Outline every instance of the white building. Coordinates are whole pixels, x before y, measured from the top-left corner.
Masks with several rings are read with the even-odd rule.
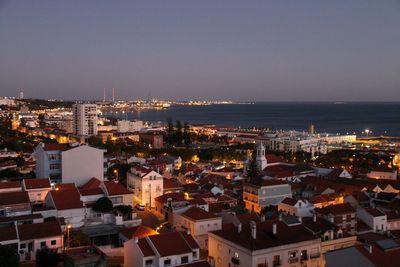
[[[75,183],[77,187],[82,185],[89,181],[93,176],[102,181],[104,180],[104,151],[99,149],[84,145],[80,146],[76,145],[51,143],[41,144],[36,147],[34,154],[36,159],[36,177],[49,177],[53,182],[71,183]]]
[[[375,179],[382,179],[393,180],[397,180],[397,170],[393,168],[394,169],[384,166],[380,166],[370,171],[367,175],[368,178]]]
[[[134,193],[134,199],[139,202],[147,206],[151,207],[155,207],[155,198],[163,194],[163,176],[156,172],[148,168],[141,166],[133,166],[130,171],[127,175],[127,185],[128,189]]]
[[[103,150],[92,147],[86,145],[82,145],[62,152],[61,156],[62,182],[65,183],[75,183],[75,185],[79,187],[87,182],[93,177],[97,178],[98,180],[103,181],[104,179],[104,152]]]
[[[173,217],[173,225],[178,229],[189,230],[191,234],[197,242],[202,250],[207,250],[208,246],[208,232],[211,231],[222,230],[222,217],[217,216],[200,208],[196,207],[191,207],[184,212],[180,214],[176,213]]]
[[[29,198],[30,198],[30,202],[35,203],[39,203],[43,202],[48,192],[52,189],[51,185],[50,180],[49,178],[38,178],[34,179],[23,179],[21,184],[24,191],[28,192]]]
[[[124,120],[120,120],[118,121],[117,122],[117,131],[120,133],[134,132],[138,132],[142,129],[146,127],[146,124],[142,121],[138,120],[132,121]]]
[[[267,167],[267,160],[265,154],[265,147],[263,143],[261,142],[257,142],[256,155],[256,160],[258,168],[262,171],[263,170]]]
[[[86,136],[97,135],[98,131],[97,126],[97,104],[78,103],[73,105],[72,109],[73,113],[73,132],[75,135]]]
[[[200,253],[198,245],[191,235],[183,232],[169,232],[150,236],[138,239],[131,239],[124,243],[124,266],[146,267],[151,266],[163,267],[178,266],[195,262],[199,260]]]
[[[299,217],[312,217],[314,212],[314,205],[309,202],[306,200],[296,200],[292,198],[285,198],[279,203],[278,204],[278,211],[282,211],[287,213],[288,214],[293,215]]]
[[[226,266],[249,267],[272,266],[320,266],[321,256],[321,241],[320,237],[314,235],[299,223],[288,225],[284,222],[280,221],[274,221],[262,222],[257,224],[253,221],[248,225],[239,224],[238,227],[224,229],[219,231],[209,232],[208,245],[209,258],[213,266],[218,267]]]
[[[370,208],[362,209],[364,208],[360,208],[358,209],[357,210],[357,218],[361,220],[371,228],[375,232],[385,232],[387,229],[387,218],[386,214],[382,212],[375,208]]]

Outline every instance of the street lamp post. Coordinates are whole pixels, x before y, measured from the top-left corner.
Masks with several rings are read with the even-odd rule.
[[[70,225],[69,223],[67,226],[67,248],[70,248],[70,230],[72,227],[71,223]]]

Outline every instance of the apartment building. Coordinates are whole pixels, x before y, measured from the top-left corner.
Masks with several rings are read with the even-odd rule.
[[[97,104],[78,103],[73,105],[72,109],[73,115],[73,134],[81,136],[86,136],[97,135],[98,131],[97,124]]]

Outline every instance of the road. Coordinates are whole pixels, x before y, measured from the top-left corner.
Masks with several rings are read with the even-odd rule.
[[[155,229],[160,225],[160,221],[157,216],[156,216],[152,213],[146,209],[147,210],[143,211],[136,210],[137,214],[137,216],[141,218],[142,220],[142,225],[147,226],[153,229]]]

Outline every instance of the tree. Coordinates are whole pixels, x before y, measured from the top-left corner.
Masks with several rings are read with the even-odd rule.
[[[183,137],[183,141],[186,146],[190,145],[191,143],[190,128],[188,122],[185,122],[184,124]]]
[[[175,137],[177,146],[181,146],[183,142],[183,132],[182,132],[183,130],[181,121],[177,120],[176,123],[176,130],[175,134],[176,138]]]
[[[253,156],[247,167],[247,176],[250,178],[254,178],[258,176],[259,174],[259,167],[257,163],[256,157],[254,156]]]
[[[131,219],[131,217],[133,210],[132,206],[128,205],[118,205],[120,206],[116,206],[114,209],[117,213],[122,215],[124,219]]]
[[[15,249],[11,246],[4,245],[0,245],[0,267],[18,267],[19,265],[19,259]]]
[[[174,141],[174,128],[173,123],[171,118],[168,118],[167,121],[167,135],[165,140],[168,145],[171,146],[173,145]]]
[[[52,267],[57,266],[58,263],[60,258],[59,257],[56,250],[50,249],[46,247],[36,251],[36,266],[41,267]]]
[[[113,205],[111,201],[108,197],[100,197],[95,203],[92,208],[94,211],[102,213],[107,213],[113,210]]]
[[[70,234],[70,247],[75,247],[86,246],[90,244],[90,241],[88,237],[80,230],[76,231],[72,231]],[[66,235],[64,240],[67,242],[67,237]]]

